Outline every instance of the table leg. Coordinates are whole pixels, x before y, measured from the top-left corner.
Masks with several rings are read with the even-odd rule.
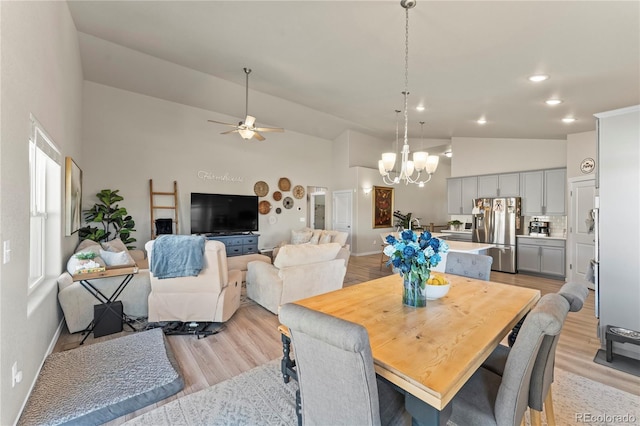
[[[297,375],[294,369],[295,365],[295,361],[290,358],[290,347],[291,341],[289,337],[284,334],[281,334],[281,338],[283,346],[283,357],[281,363],[281,370],[283,377],[284,383],[288,383],[291,377],[292,378],[297,381]]]
[[[408,393],[405,393],[405,407],[407,411],[412,417],[412,426],[445,426],[452,413],[452,403],[448,404],[443,410],[438,410],[423,401]]]

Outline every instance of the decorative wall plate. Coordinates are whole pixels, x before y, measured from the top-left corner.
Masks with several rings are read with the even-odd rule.
[[[271,205],[269,202],[269,201],[264,200],[259,202],[259,213],[264,215],[269,213],[271,209]]]
[[[292,191],[293,192],[293,196],[297,199],[301,199],[303,198],[305,194],[305,190],[303,186],[299,185],[295,185]]]
[[[278,184],[278,188],[282,191],[289,191],[291,188],[291,184],[289,179],[285,177],[281,178],[280,177]]]
[[[277,213],[275,214],[280,214],[282,211],[283,210],[279,207],[277,207],[275,211]]]
[[[279,191],[275,191],[273,194],[273,199],[276,201],[280,201],[282,198],[282,193]]]
[[[263,197],[267,195],[269,191],[269,187],[267,183],[263,181],[259,181],[255,183],[254,187],[254,191],[257,196],[262,197]]]
[[[285,197],[283,200],[283,205],[286,209],[290,209],[292,208],[294,204],[294,200],[290,197]]]
[[[277,217],[273,215],[271,215],[268,220],[271,225],[273,225],[277,223]]]

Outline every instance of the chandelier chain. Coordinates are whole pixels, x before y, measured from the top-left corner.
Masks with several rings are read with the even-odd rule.
[[[404,95],[404,119],[405,123],[404,130],[404,144],[407,144],[408,138],[408,97],[409,93],[408,88],[409,58],[409,8],[405,8],[405,74],[405,79],[404,84],[405,88]]]

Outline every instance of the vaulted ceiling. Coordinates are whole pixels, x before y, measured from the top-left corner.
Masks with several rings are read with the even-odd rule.
[[[403,108],[405,12],[397,0],[379,1],[70,1],[69,6],[80,37],[84,79],[207,109],[240,119],[244,118],[244,67],[251,67],[249,109],[261,125],[279,126],[332,140],[348,127],[389,140],[395,137],[396,116],[394,110]],[[593,114],[640,103],[640,1],[432,1],[418,0],[417,6],[409,11],[409,107],[410,137],[420,137],[420,121],[425,121],[424,138],[479,137],[552,139],[595,129]],[[532,84],[527,78],[536,72],[550,75],[548,81]],[[552,108],[544,103],[548,98],[560,98],[564,102]],[[578,120],[569,125],[560,120],[568,115]],[[421,113],[414,109],[419,103],[427,108]],[[482,116],[488,121],[484,126],[475,122]]]

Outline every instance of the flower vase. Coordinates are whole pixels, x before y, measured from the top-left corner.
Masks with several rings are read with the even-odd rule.
[[[403,276],[403,298],[402,300],[404,305],[412,307],[426,307],[426,289],[424,283],[421,283],[420,279],[416,277],[412,278],[410,273]]]

